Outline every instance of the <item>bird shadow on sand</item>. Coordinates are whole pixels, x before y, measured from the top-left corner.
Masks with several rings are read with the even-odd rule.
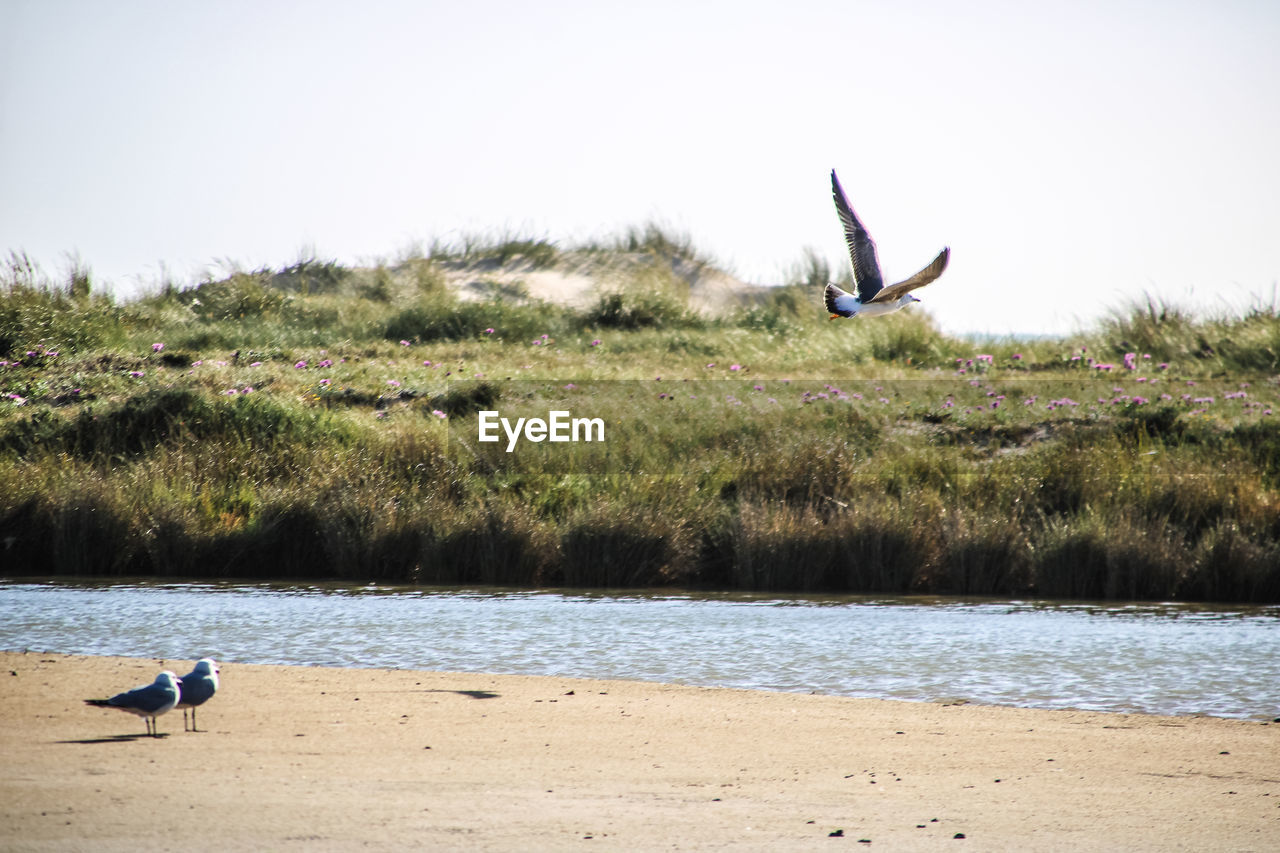
[[[374,694],[406,694],[429,693],[450,693],[478,700],[499,698],[502,694],[486,690],[458,690],[439,688],[412,688],[410,689],[378,690],[370,691],[345,691],[349,693]],[[338,695],[332,693],[328,695]]]
[[[497,698],[502,694],[484,690],[456,690],[440,689],[428,689],[422,692],[441,693],[451,693],[475,699],[488,699]]]
[[[158,738],[165,738],[169,737],[169,733],[165,732],[154,736],[147,734],[140,735],[132,734],[125,734],[82,739],[63,740],[55,742],[61,744],[99,744],[122,743],[140,740],[152,740]]]

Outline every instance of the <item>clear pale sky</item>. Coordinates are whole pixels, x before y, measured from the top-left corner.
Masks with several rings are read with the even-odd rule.
[[[777,283],[808,245],[842,269],[847,262],[827,174],[836,167],[855,209],[875,238],[886,277],[895,281],[924,266],[944,244],[954,250],[950,270],[918,296],[945,331],[998,334],[1065,333],[1148,293],[1175,304],[1218,311],[1274,301],[1280,274],[1280,5],[1273,0],[1035,3],[992,0],[892,2],[456,2],[394,0],[200,3],[81,0],[0,0],[0,251],[24,251],[55,273],[73,252],[120,296],[156,284],[164,271],[185,285],[221,261],[278,268],[310,252],[349,264],[393,257],[408,246],[467,233],[518,234],[569,244],[654,219],[690,235],[695,245],[745,280]]]

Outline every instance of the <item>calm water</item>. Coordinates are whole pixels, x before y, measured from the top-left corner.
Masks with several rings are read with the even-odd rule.
[[[195,659],[207,655],[226,661],[426,669],[612,678],[929,701],[952,700],[1034,707],[1268,718],[1280,715],[1280,607],[1230,609],[1168,604],[1134,605],[899,599],[540,593],[327,586],[0,583],[0,649]]]

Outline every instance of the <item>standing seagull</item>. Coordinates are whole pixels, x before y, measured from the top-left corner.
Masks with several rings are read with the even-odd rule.
[[[184,714],[184,731],[187,731],[187,708],[191,710],[191,731],[198,731],[196,724],[196,707],[201,705],[215,694],[219,685],[219,670],[214,659],[204,658],[197,662],[192,672],[182,677],[181,698],[176,707],[182,709]]]
[[[147,727],[147,734],[157,738],[156,718],[174,708],[181,698],[180,688],[181,680],[171,671],[161,671],[152,684],[141,686],[105,699],[85,699],[86,704],[97,707],[112,707],[143,717]]]
[[[889,314],[920,300],[909,294],[912,290],[925,286],[939,277],[946,268],[949,258],[949,248],[944,248],[930,265],[906,280],[885,287],[874,243],[851,207],[833,169],[831,175],[833,196],[850,254],[857,295],[852,294],[831,283],[826,284],[824,300],[831,319]]]

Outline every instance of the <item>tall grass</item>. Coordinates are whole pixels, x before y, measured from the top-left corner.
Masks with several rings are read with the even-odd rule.
[[[755,308],[715,318],[691,313],[669,268],[651,265],[584,308],[522,300],[458,301],[443,285],[442,263],[513,262],[543,250],[506,239],[356,271],[307,256],[281,270],[241,271],[119,304],[78,278],[50,280],[23,256],[11,256],[0,299],[0,573],[350,579],[413,583],[800,590],[987,595],[1280,601],[1280,421],[1271,413],[1280,393],[1269,377],[1280,319],[1264,311],[1201,321],[1151,301],[1071,340],[975,342],[945,336],[925,314],[907,313],[850,328],[828,323],[799,280]],[[608,442],[513,452],[475,441],[477,410],[536,415],[557,407],[607,419]],[[627,235],[614,250],[686,258],[693,248],[646,230]]]
[[[53,280],[27,255],[11,252],[0,270],[0,359],[19,357],[29,352],[44,353],[113,345],[121,341],[137,320],[133,312],[116,304],[108,294],[91,294],[90,273],[79,261],[74,262],[65,282]]]
[[[1185,309],[1148,294],[1142,299],[1114,312],[1100,324],[1099,334],[1092,337],[1101,353],[1119,360],[1128,352],[1148,353],[1161,361],[1199,362],[1219,370],[1242,371],[1272,371],[1280,369],[1280,320],[1275,305],[1256,305],[1241,316],[1220,315],[1199,319]]]

